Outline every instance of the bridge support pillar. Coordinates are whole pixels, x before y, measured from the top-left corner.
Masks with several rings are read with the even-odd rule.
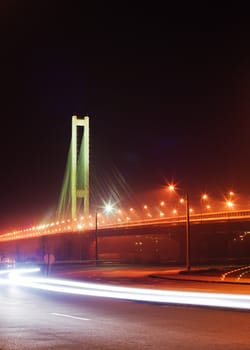
[[[86,218],[89,214],[89,117],[85,115],[84,119],[79,119],[74,115],[72,118],[72,127],[71,168],[71,213],[72,219],[75,219],[80,212]],[[81,129],[82,133],[79,132],[79,127],[83,128]],[[78,203],[80,198],[82,203]]]

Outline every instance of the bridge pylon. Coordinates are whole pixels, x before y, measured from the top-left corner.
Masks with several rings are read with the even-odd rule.
[[[71,141],[68,156],[66,169],[57,210],[57,219],[63,219],[69,217],[73,220],[80,216],[88,217],[89,213],[89,117],[78,118],[75,114],[72,117],[72,130]]]
[[[84,119],[79,119],[76,115],[72,115],[72,134],[71,159],[71,215],[73,220],[77,217],[78,211],[83,211],[81,214],[85,217],[89,215],[89,117],[85,115]],[[79,205],[78,207],[78,199],[83,199],[83,208]],[[82,134],[78,133],[78,128],[83,128]],[[80,145],[80,148],[77,146]]]

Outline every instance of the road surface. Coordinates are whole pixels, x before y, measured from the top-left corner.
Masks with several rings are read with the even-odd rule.
[[[128,350],[155,349],[159,350],[196,349],[209,350],[213,349],[242,350],[249,350],[250,344],[250,312],[231,309],[191,306],[185,306],[163,303],[142,302],[82,295],[67,294],[11,285],[0,285],[0,350],[70,350],[121,349]]]

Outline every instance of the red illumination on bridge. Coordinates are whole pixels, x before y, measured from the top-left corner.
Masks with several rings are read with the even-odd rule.
[[[68,219],[66,220],[48,223],[49,224],[35,226],[2,234],[0,237],[0,241],[6,241],[50,235],[72,232],[88,232],[95,229],[95,221],[94,216],[90,215],[87,221],[82,217],[73,221]],[[155,217],[147,215],[145,218],[131,218],[125,215],[121,216],[119,211],[118,213],[107,220],[106,221],[104,215],[99,215],[98,223],[98,227],[103,229],[107,228],[134,227],[157,225],[184,224],[186,221],[186,216],[174,214],[170,216],[166,216],[161,212]],[[190,223],[214,222],[226,221],[235,221],[250,220],[250,210],[231,210],[229,211],[214,212],[193,214],[191,212],[190,219]]]

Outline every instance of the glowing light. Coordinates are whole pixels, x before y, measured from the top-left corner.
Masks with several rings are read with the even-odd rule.
[[[234,205],[232,201],[228,201],[227,200],[226,205],[228,208],[232,208]]]
[[[209,199],[208,198],[207,194],[203,194],[202,197],[203,200]]]
[[[173,184],[169,184],[168,187],[169,191],[175,191],[175,185]]]
[[[114,209],[114,204],[110,202],[106,203],[105,202],[104,211],[107,215],[108,214],[112,213]]]
[[[184,203],[185,202],[184,198],[181,198],[180,201],[180,203]]]
[[[160,206],[164,206],[165,204],[164,200],[163,202],[162,200],[160,203]]]
[[[250,266],[242,266],[244,267],[237,268],[229,271],[225,273],[221,276],[221,280],[224,281],[226,277],[229,277],[227,276],[232,275],[236,273],[234,272],[244,271],[244,269],[247,274],[249,271]],[[237,280],[239,280],[242,276],[242,275],[239,276]]]
[[[83,282],[68,281],[57,279],[33,277],[25,277],[19,274],[17,275],[11,280],[0,278],[0,284],[7,284],[16,285],[28,288],[32,288],[54,292],[67,293],[67,294],[84,295],[120,299],[148,302],[154,302],[170,304],[194,305],[216,307],[222,307],[243,309],[250,310],[250,296],[246,294],[229,294],[206,292],[178,291],[140,288],[116,286],[98,284]]]
[[[41,269],[37,267],[35,268],[26,268],[18,269],[8,270],[8,276],[10,280],[14,280],[19,277],[19,276],[23,274],[27,274],[37,272],[41,271],[39,270]]]
[[[148,206],[145,204],[143,208],[146,209],[148,209]]]

